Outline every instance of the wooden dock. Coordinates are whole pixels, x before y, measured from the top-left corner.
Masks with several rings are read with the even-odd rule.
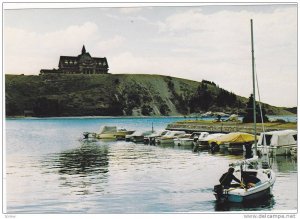
[[[200,132],[219,133],[242,132],[244,132],[254,134],[254,127],[253,123],[231,122],[218,122],[199,120],[196,120],[192,121],[182,121],[174,123],[169,124],[166,129],[169,130],[178,130],[185,131],[189,133],[194,132]],[[297,130],[297,123],[279,123],[275,122],[273,123],[268,123],[264,124],[264,128],[266,132],[269,131],[273,131],[289,129]],[[261,123],[257,123],[257,134],[263,132],[263,128]]]

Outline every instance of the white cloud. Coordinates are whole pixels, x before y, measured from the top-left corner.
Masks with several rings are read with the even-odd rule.
[[[101,56],[101,54],[97,54],[97,51],[109,51],[110,49],[118,47],[125,39],[120,36],[113,36],[112,38],[106,39],[102,38],[97,25],[91,22],[87,22],[82,25],[74,25],[70,26],[64,30],[61,30],[53,32],[48,32],[43,34],[24,30],[16,28],[6,27],[4,29],[4,38],[5,42],[4,47],[4,73],[13,73],[38,74],[41,68],[57,68],[58,64],[59,55],[66,55],[75,56],[81,53],[81,45],[85,44],[87,51],[92,53],[90,54],[96,56]]]
[[[166,36],[154,40],[158,42],[167,43],[172,43],[174,47],[173,51],[175,55],[183,56],[198,57],[197,63],[191,64],[196,72],[204,78],[214,81],[223,87],[244,96],[248,96],[251,91],[251,76],[246,75],[251,73],[251,62],[250,19],[253,18],[254,22],[254,35],[256,64],[261,80],[262,91],[262,100],[269,103],[277,105],[289,105],[289,102],[297,103],[297,10],[296,7],[277,9],[272,12],[264,13],[257,13],[246,11],[238,11],[234,12],[224,10],[209,14],[204,14],[202,10],[193,9],[169,16],[165,20],[158,23],[160,32]],[[291,90],[285,100],[276,98],[271,98],[274,93],[281,94],[288,86]],[[188,69],[181,76],[190,77]],[[189,62],[194,62],[192,58]]]
[[[97,26],[92,23],[86,23],[80,26],[71,26],[63,30],[41,34],[40,33],[32,32],[16,28],[6,27],[4,29],[4,61],[5,73],[9,73],[14,72],[36,74],[42,68],[53,66],[53,68],[57,66],[59,56],[63,53],[68,54],[75,54],[81,50],[78,46],[83,44],[88,39],[96,39],[95,34],[97,31]],[[32,63],[28,60],[36,60],[33,65],[27,63]],[[50,63],[49,57],[55,57]]]
[[[141,11],[142,9],[142,7],[129,7],[125,8],[120,8],[119,11],[124,14],[134,14]]]
[[[244,10],[228,10],[224,7],[212,12],[205,11],[205,7],[200,9],[190,7],[186,8],[177,7],[173,14],[169,7],[166,13],[163,8],[144,10],[140,7],[132,8],[118,8],[106,10],[102,17],[95,15],[98,19],[93,20],[92,16],[86,21],[80,25],[70,25],[66,28],[46,33],[35,32],[15,27],[4,26],[4,55],[5,73],[22,73],[37,74],[41,68],[50,68],[57,67],[59,55],[76,55],[80,53],[82,44],[86,45],[87,50],[93,56],[107,56],[111,73],[145,73],[169,75],[199,81],[203,79],[214,81],[222,87],[243,96],[249,97],[252,88],[251,71],[250,18],[254,19],[254,33],[256,64],[260,79],[260,87],[263,101],[274,105],[289,106],[297,105],[297,7],[284,7],[266,11]],[[283,92],[286,98],[278,98]],[[75,15],[80,17],[80,13]]]
[[[124,37],[117,35],[111,38],[104,41],[98,41],[96,44],[96,50],[99,50],[104,52],[110,52],[108,51],[119,47],[123,45],[126,40]]]

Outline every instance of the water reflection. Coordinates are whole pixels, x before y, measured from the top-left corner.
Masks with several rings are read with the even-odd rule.
[[[173,143],[166,143],[162,144],[156,144],[155,146],[162,148],[169,148],[181,150],[192,150],[193,148],[193,146],[191,145],[179,145],[181,146],[176,145]]]
[[[278,170],[276,171],[284,173],[291,172],[296,172],[297,170],[297,160],[296,160],[289,156],[275,156],[271,158],[270,158],[273,169]]]
[[[99,146],[96,142],[83,142],[79,148],[74,149],[65,151],[58,154],[52,162],[54,167],[57,168],[60,174],[65,174],[72,175],[76,174],[93,175],[99,173],[104,173],[108,172],[109,159],[108,156],[108,147],[104,145]]]
[[[215,201],[215,211],[251,211],[256,210],[254,211],[265,210],[271,210],[275,204],[275,201],[273,196],[271,195],[263,199],[258,199],[254,201],[249,201],[241,203],[235,203],[227,202],[221,203],[217,201]]]
[[[80,147],[73,149],[64,151],[60,153],[49,155],[47,159],[43,161],[44,168],[51,172],[56,172],[59,176],[59,187],[63,189],[65,195],[83,195],[100,193],[104,191],[106,182],[108,181],[109,149],[108,145],[100,142],[86,141],[82,141]]]

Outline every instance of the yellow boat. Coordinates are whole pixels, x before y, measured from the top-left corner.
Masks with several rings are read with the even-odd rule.
[[[135,131],[129,131],[125,129],[117,129],[117,127],[115,126],[104,126],[101,130],[99,134],[98,133],[98,138],[101,139],[110,139],[114,140],[125,139],[125,136],[133,133]]]

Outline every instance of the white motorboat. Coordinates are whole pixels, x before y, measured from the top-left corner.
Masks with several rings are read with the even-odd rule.
[[[166,134],[160,137],[156,138],[156,144],[174,144],[174,139],[180,137],[182,137],[187,134],[183,131],[168,131]]]
[[[162,130],[164,131],[153,131],[155,132],[147,136],[144,136],[144,144],[146,144],[155,145],[156,143],[156,138],[158,138],[164,135],[169,131],[166,130]]]
[[[200,132],[193,132],[193,133],[189,135],[186,137],[175,138],[174,141],[175,146],[193,146],[193,143],[197,141],[199,137],[202,133]]]
[[[290,155],[291,153],[291,149],[295,147],[297,147],[297,131],[295,130],[283,130],[279,131],[274,131],[261,133],[259,139],[258,138],[257,151],[263,154],[265,150],[270,155],[268,156],[285,155]]]
[[[267,196],[271,194],[271,191],[276,179],[275,172],[271,169],[265,169],[259,168],[258,157],[253,158],[237,162],[230,165],[230,166],[235,168],[234,175],[242,181],[244,185],[236,184],[232,184],[229,188],[225,188],[221,185],[216,185],[214,188],[214,194],[217,200],[220,201],[238,202],[239,203],[262,198]],[[256,179],[255,183],[251,181],[254,177]]]
[[[200,141],[206,138],[209,134],[208,132],[201,132],[201,133],[198,137],[193,143],[194,148],[198,146],[199,146],[199,141]]]
[[[207,134],[209,133],[205,134],[204,133],[203,137],[199,138],[197,142],[195,148],[194,146],[194,151],[199,150],[205,150],[210,149],[210,145],[209,141],[214,139],[218,139],[217,138],[222,136],[226,134],[221,133]]]
[[[135,131],[135,132],[129,135],[126,135],[125,138],[126,141],[129,141],[137,143],[144,142],[144,137],[153,134],[153,131],[144,131],[146,132],[139,131]]]

